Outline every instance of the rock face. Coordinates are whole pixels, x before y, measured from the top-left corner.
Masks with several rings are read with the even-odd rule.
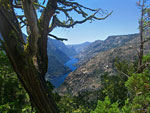
[[[62,42],[55,40],[49,38],[48,40],[47,47],[47,52],[48,56],[52,56],[56,57],[56,58],[59,62],[63,64],[67,62],[69,60],[69,56],[65,54],[62,50],[63,47],[65,51],[65,47],[66,48],[68,49],[63,42]]]
[[[48,38],[47,50],[48,58],[48,65],[47,78],[53,77],[57,77],[65,74],[71,71],[68,67],[64,65],[70,58],[68,58],[70,57],[66,55],[62,50],[68,49],[63,42],[62,42]]]
[[[105,73],[106,72],[110,74],[108,75],[112,75],[116,73],[115,67],[114,64],[116,58],[120,58],[122,60],[134,60],[137,56],[137,50],[139,47],[139,38],[138,34],[133,34],[133,35],[113,36],[109,37],[104,41],[96,41],[89,46],[89,52],[88,49],[86,49],[84,50],[88,53],[84,53],[86,55],[82,57],[84,57],[89,56],[87,61],[82,64],[78,69],[68,75],[68,76],[65,80],[65,81],[57,90],[58,93],[62,95],[65,93],[70,93],[73,95],[78,95],[79,91],[81,94],[81,92],[95,90],[99,89],[101,86],[101,75]],[[92,59],[90,54],[95,54],[96,52],[96,54]],[[146,47],[147,49],[150,48],[147,43]],[[147,52],[149,51],[144,51]],[[83,51],[82,54],[83,55]]]
[[[67,48],[69,47],[62,42],[62,41],[51,39],[49,37],[49,41],[50,41],[52,46],[57,48],[59,50],[66,54],[68,57],[73,56],[75,56],[77,54],[74,48]]]
[[[138,34],[131,34],[129,35],[124,35],[110,36],[105,40],[104,41],[98,40],[92,43],[88,46],[78,55],[77,54],[77,58],[79,58],[79,64],[78,62],[79,67],[81,65],[87,61],[91,58],[95,56],[100,52],[103,52],[112,48],[115,48],[120,47],[129,43],[129,41],[130,41],[136,38],[137,36],[138,38]]]

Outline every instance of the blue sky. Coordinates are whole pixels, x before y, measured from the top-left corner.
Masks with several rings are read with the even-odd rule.
[[[62,28],[57,28],[51,33],[59,37],[68,38],[68,41],[64,42],[67,44],[77,44],[82,43],[88,41],[103,40],[107,38],[108,36],[113,35],[117,35],[130,34],[139,32],[138,27],[138,20],[140,17],[140,10],[137,8],[136,3],[139,0],[76,0],[78,1],[82,4],[89,7],[94,8],[101,8],[109,11],[110,13],[112,10],[114,11],[112,15],[105,20],[97,21],[92,22],[94,23],[87,22],[83,24],[77,25],[73,28],[68,29]]]
[[[140,17],[140,10],[137,8],[136,3],[139,0],[75,0],[80,3],[82,3],[81,4],[94,9],[101,8],[108,11],[109,12],[113,11],[113,14],[106,19],[105,20],[95,21],[91,23],[89,21],[83,24],[77,25],[73,28],[65,29],[67,28],[57,28],[53,30],[51,34],[55,35],[61,38],[67,38],[68,40],[69,41],[64,41],[65,44],[79,44],[87,41],[92,42],[96,40],[103,40],[112,35],[122,35],[127,34],[138,33],[139,32],[138,27],[139,26],[138,21]],[[73,16],[77,17],[75,18],[80,18],[77,14]],[[23,29],[24,33],[26,31],[25,28]]]

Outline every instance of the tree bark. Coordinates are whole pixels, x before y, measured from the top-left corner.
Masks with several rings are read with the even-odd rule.
[[[25,58],[27,59],[23,59],[26,61],[26,65],[22,65],[24,66],[22,67],[17,68],[18,72],[18,76],[22,79],[26,88],[26,90],[28,93],[34,105],[38,110],[38,112],[43,113],[58,113],[58,111],[55,103],[53,99],[48,93],[46,89],[46,83],[42,76],[37,70],[34,65],[32,61],[33,60],[29,58]],[[19,63],[21,62],[17,62],[17,64]]]
[[[34,57],[31,57],[25,50],[24,44],[25,46],[25,44],[23,40],[22,33],[15,15],[13,9],[10,8],[10,9],[3,7],[0,3],[0,33],[1,33],[4,40],[2,41],[4,42],[3,45],[7,55],[17,75],[28,94],[29,94],[30,98],[31,99],[33,104],[38,111],[40,113],[57,113],[59,112],[55,103],[55,102],[52,97],[48,93],[46,83],[43,76],[41,72],[36,66],[34,62]],[[32,37],[35,38],[37,37]]]

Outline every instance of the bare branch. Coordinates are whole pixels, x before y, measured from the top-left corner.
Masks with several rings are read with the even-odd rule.
[[[17,15],[18,16],[16,16],[18,20],[19,18],[19,25],[20,23],[21,28],[22,28],[27,25],[27,20],[24,15]],[[22,23],[24,25],[21,26]],[[23,19],[24,18],[26,19]]]
[[[58,13],[63,12],[67,18],[66,22],[65,20],[65,25],[63,22],[59,22],[59,26],[62,27],[64,27],[69,28],[74,26],[74,24],[78,23],[80,24],[86,22],[87,20],[91,20],[92,21],[93,19],[100,20],[105,19],[105,17],[103,18],[98,18],[95,16],[97,13],[106,14],[106,12],[104,10],[100,9],[92,9],[79,4],[80,3],[69,1],[65,1],[62,0],[58,1],[61,5],[62,6],[57,8],[57,12],[56,13],[60,14]],[[75,20],[71,17],[73,16],[70,16],[69,12],[73,11],[73,10],[77,13],[81,15],[83,15],[81,16],[85,19],[81,21],[73,21]],[[86,17],[89,15],[83,10],[88,10],[94,12],[94,14],[89,16],[90,17]],[[108,12],[107,14],[109,15]],[[62,23],[64,24],[61,24]]]
[[[56,9],[63,11],[67,11],[65,12],[70,11],[71,11],[75,9],[76,7],[77,9],[77,6],[73,6],[73,7],[66,9],[67,8],[64,9],[63,7],[59,7]]]
[[[139,71],[138,70],[139,73],[143,71],[143,68],[141,66],[143,65],[143,61],[144,49],[144,35],[143,37],[144,29],[144,17],[145,13],[144,15],[145,10],[144,6],[145,8],[145,0],[143,0],[141,6],[141,13],[140,26],[140,48],[139,55],[139,59],[138,63]]]
[[[41,20],[40,23],[42,30],[43,28],[42,35],[42,36],[46,38],[42,39],[47,41],[47,37],[46,39],[48,32],[52,31],[52,30],[54,27],[52,24],[51,29],[50,31],[49,24],[51,19],[54,15],[55,11],[57,7],[57,2],[54,0],[49,0],[46,7],[42,13],[40,19]]]
[[[45,0],[43,0],[43,3],[41,4],[45,4]]]
[[[56,22],[57,24],[57,19],[56,15],[52,17],[54,18],[53,19],[48,31],[49,32],[50,32],[55,28],[57,27]]]
[[[125,73],[124,72],[119,70],[115,64],[115,66],[116,70],[120,73],[124,75],[128,78],[131,77]]]
[[[139,59],[140,55],[140,54],[138,50],[136,50],[138,57]]]
[[[85,9],[92,11],[97,11],[97,10],[86,7],[76,2],[63,1],[57,1],[60,3],[64,5],[64,6],[73,7],[75,6],[84,8]]]
[[[125,73],[121,71],[119,71],[120,73],[124,75],[128,78],[131,77]]]
[[[20,27],[22,28],[26,26],[27,25],[25,24]]]
[[[50,36],[56,39],[57,40],[63,41],[67,41],[68,39],[63,38],[59,38],[56,36],[51,34],[47,34]]]
[[[22,5],[13,5],[14,8],[17,8],[22,9]]]
[[[41,22],[41,26],[47,28],[48,29],[49,24],[50,20],[54,14],[57,7],[57,3],[56,0],[49,0],[46,6],[46,7],[42,13],[40,18]]]
[[[35,9],[33,3],[33,1],[31,0],[22,0],[24,12],[25,16],[26,16],[27,22],[29,26],[32,33],[31,35],[32,35],[30,39],[29,37],[29,43],[28,47],[31,49],[27,49],[31,51],[29,52],[32,53],[33,57],[37,52],[37,45],[38,39],[40,36],[39,34],[38,21]],[[29,33],[28,35],[30,35]]]
[[[146,67],[150,66],[150,63],[146,63],[141,65],[140,64],[140,68],[139,66],[136,72],[133,73],[141,73],[141,70],[144,70]]]
[[[59,27],[63,27],[68,28],[73,27],[77,24],[81,24],[89,20],[95,19],[96,20],[104,20],[105,19],[112,14],[112,12],[105,16],[106,17],[100,18],[99,18],[95,16],[98,12],[99,11],[96,12],[92,15],[91,15],[88,17],[80,21],[76,21],[72,23],[68,24],[66,24],[62,22],[56,17],[56,25]]]
[[[32,3],[36,6],[38,6],[43,8],[47,8],[46,7],[35,2]]]
[[[58,7],[57,10],[62,11],[69,19],[70,17],[68,12],[73,11],[73,10],[79,14],[80,14],[84,17],[86,17],[88,14],[84,12],[81,8],[82,7],[77,6],[73,6],[73,7],[66,9],[68,8]]]

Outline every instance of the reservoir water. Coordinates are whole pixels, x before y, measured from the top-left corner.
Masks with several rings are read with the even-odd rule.
[[[62,75],[58,77],[53,78],[52,77],[50,81],[55,87],[56,88],[57,88],[63,83],[65,79],[68,75],[69,73]],[[69,58],[71,59],[64,64],[68,67],[73,71],[78,67],[74,66],[74,64],[78,62],[78,59],[73,57],[71,57]]]

